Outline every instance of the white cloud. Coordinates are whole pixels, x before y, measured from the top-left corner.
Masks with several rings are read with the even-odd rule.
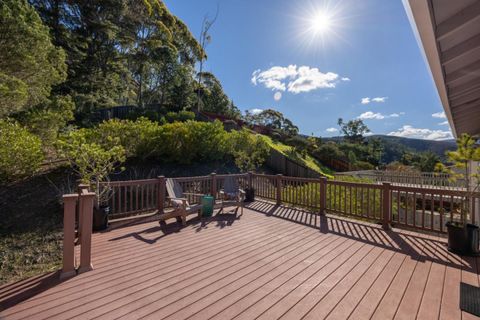
[[[331,128],[327,128],[326,131],[330,133],[334,133],[340,131],[336,128],[332,127]]]
[[[366,97],[367,98],[362,98],[361,100],[361,104],[369,104],[371,102],[370,98]]]
[[[385,102],[388,97],[374,97],[376,98],[372,98],[373,103],[374,102],[381,103]]]
[[[405,125],[396,131],[390,132],[388,135],[401,137],[414,138],[432,140],[442,140],[449,139],[453,138],[452,133],[449,131],[438,130],[434,130],[423,128],[415,128],[410,125]]]
[[[367,97],[361,99],[361,104],[368,104],[372,102],[380,103],[384,103],[388,97],[375,97],[373,98]]]
[[[323,73],[317,68],[312,68],[308,66],[302,66],[290,65],[287,67],[275,66],[267,70],[263,71],[259,69],[254,71],[252,75],[251,81],[254,85],[263,84],[266,88],[278,91],[287,91],[296,94],[303,92],[307,92],[318,89],[325,88],[334,88],[339,80],[339,75],[332,72]],[[349,78],[343,77],[341,81],[349,81]]]
[[[275,101],[279,101],[282,97],[282,93],[279,91],[278,91],[274,93],[274,99]]]
[[[347,77],[343,77],[342,76],[341,81],[348,81],[346,82],[351,81],[351,79]]]
[[[359,116],[356,118],[363,120],[380,120],[388,118],[395,118],[405,114],[404,112],[397,113],[393,113],[388,115],[385,115],[381,113],[375,113],[371,111],[368,111],[363,113]]]
[[[449,125],[449,122],[448,121],[445,121],[438,123],[438,125]]]
[[[436,112],[438,113],[434,113],[433,112],[432,117],[437,118],[442,118],[442,119],[446,118],[446,116],[445,112]]]
[[[250,110],[250,113],[254,115],[257,114],[261,113],[263,110],[264,109],[254,108]]]

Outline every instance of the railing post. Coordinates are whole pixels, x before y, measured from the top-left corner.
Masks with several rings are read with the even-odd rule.
[[[277,174],[276,179],[276,184],[277,188],[276,193],[276,204],[279,205],[281,204],[282,200],[282,174]]]
[[[163,176],[158,176],[158,180],[157,199],[157,206],[158,214],[163,214],[164,210],[165,194],[165,186],[166,188],[165,181],[165,177]]]
[[[216,199],[217,189],[217,184],[216,173],[211,173],[211,195],[213,196],[214,200]]]
[[[390,190],[391,184],[387,182],[383,182],[383,190],[382,188],[383,195],[382,211],[383,217],[382,226],[384,230],[391,230],[391,224],[390,226],[391,218],[391,194]]]
[[[60,279],[68,278],[76,275],[75,264],[75,256],[74,252],[75,242],[75,220],[76,206],[78,198],[79,198],[77,194],[67,194],[63,196],[64,209],[63,226],[64,231],[63,240],[63,265],[62,270],[60,275]]]
[[[82,211],[82,200],[81,202],[79,198],[77,212],[78,216],[78,232],[77,234],[78,238],[81,238],[81,234],[83,222]],[[82,193],[84,193],[88,192],[89,185],[87,184],[79,184],[77,189],[78,195],[80,197]]]
[[[86,193],[80,194],[79,201],[80,205],[78,206],[83,209],[78,213],[82,218],[82,225],[80,241],[81,246],[80,259],[80,267],[79,265],[78,273],[86,272],[92,270],[93,268],[91,261],[91,242],[92,234],[93,212],[94,201],[95,197],[95,193]]]
[[[326,206],[327,196],[326,198],[327,192],[327,178],[325,177],[321,177],[320,180],[320,215],[325,215],[326,211]]]

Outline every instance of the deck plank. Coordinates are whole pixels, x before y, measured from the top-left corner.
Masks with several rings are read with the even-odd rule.
[[[459,310],[459,288],[461,280],[479,286],[480,258],[459,257],[447,251],[444,238],[403,230],[385,231],[378,225],[330,215],[319,216],[300,209],[259,201],[249,205],[239,219],[233,220],[227,216],[199,221],[193,216],[185,228],[170,226],[168,234],[163,234],[157,223],[151,222],[128,226],[93,235],[92,258],[94,270],[64,281],[53,281],[57,274],[46,274],[0,287],[0,319],[129,319],[142,317],[152,319],[280,319],[371,319],[415,318],[422,319],[478,319]]]

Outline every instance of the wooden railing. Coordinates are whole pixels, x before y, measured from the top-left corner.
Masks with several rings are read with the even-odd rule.
[[[448,221],[475,222],[475,205],[480,197],[476,194],[469,213],[464,207],[464,199],[467,194],[464,190],[416,187],[386,182],[380,183],[361,183],[332,180],[324,178],[303,178],[249,173],[228,175],[237,179],[240,188],[253,188],[257,198],[265,199],[280,204],[301,207],[320,214],[328,213],[348,216],[374,222],[381,222],[386,229],[391,225],[438,232],[446,232],[444,224]],[[168,206],[164,176],[154,179],[131,181],[112,182],[107,185],[111,188],[111,218],[130,216],[145,212],[162,212]],[[182,187],[190,203],[199,203],[201,194],[209,194],[217,197],[227,175],[210,174],[206,176],[174,178]]]
[[[69,278],[77,274],[92,270],[91,255],[91,243],[93,211],[95,193],[88,192],[88,186],[80,185],[78,194],[67,194],[63,195],[64,209],[64,218],[63,223],[64,227],[63,250],[63,263],[62,270],[60,274],[61,279]],[[78,264],[75,258],[75,244],[80,244],[80,260]],[[78,216],[78,224],[76,222],[77,218]]]
[[[388,182],[397,185],[416,187],[422,187],[442,189],[463,189],[465,186],[465,181],[462,179],[453,179],[451,175],[447,173],[425,172],[406,172],[390,171],[368,170],[363,170],[359,171],[354,171],[338,173],[335,174],[336,177],[350,176],[367,179],[377,183]]]

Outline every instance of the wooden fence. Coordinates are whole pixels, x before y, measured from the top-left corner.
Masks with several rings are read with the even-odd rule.
[[[322,176],[321,174],[316,171],[309,168],[304,165],[297,162],[287,157],[283,154],[275,149],[271,148],[270,154],[265,163],[272,169],[283,174],[287,176],[309,178],[318,178]]]
[[[375,222],[381,222],[386,229],[391,225],[438,232],[446,232],[444,224],[448,221],[469,222],[474,223],[478,220],[472,212],[476,212],[480,195],[476,194],[469,206],[471,210],[466,210],[465,201],[467,193],[462,190],[446,189],[397,185],[386,182],[379,184],[350,182],[331,180],[324,178],[304,178],[279,175],[267,175],[250,173],[233,175],[241,188],[254,188],[257,198],[273,201],[278,204],[283,204],[304,208],[320,214],[327,213],[343,215]],[[103,187],[111,187],[112,195],[110,202],[112,219],[134,215],[144,212],[162,212],[169,204],[165,189],[165,177],[154,179],[109,183]],[[226,175],[211,174],[207,176],[174,178],[179,182],[185,192],[218,196],[218,192],[222,189]],[[191,203],[198,203],[201,197],[189,195],[187,200]]]

